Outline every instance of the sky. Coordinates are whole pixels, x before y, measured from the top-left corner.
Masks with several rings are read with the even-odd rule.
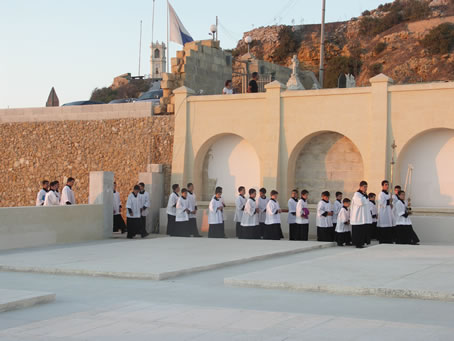
[[[44,106],[50,91],[54,85],[61,104],[73,101],[89,99],[92,90],[97,87],[109,86],[115,76],[129,72],[137,76],[139,69],[139,54],[140,20],[143,24],[142,32],[141,75],[150,74],[150,45],[152,37],[153,0],[77,0],[0,0],[0,108],[40,107]],[[276,24],[310,24],[321,23],[321,0],[232,0],[228,1],[184,0],[169,0],[183,23],[195,40],[209,39],[209,28],[218,14],[220,23],[219,36],[223,48],[234,48],[245,32],[258,27]],[[327,0],[326,22],[349,20],[367,9],[373,9],[387,0]],[[155,25],[154,40],[166,41],[166,0],[155,0]],[[170,49],[171,57],[181,47],[171,42]]]

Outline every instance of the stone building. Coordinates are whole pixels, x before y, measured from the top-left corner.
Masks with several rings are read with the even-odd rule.
[[[153,79],[162,79],[162,74],[166,72],[166,67],[167,63],[166,58],[166,47],[165,43],[161,43],[157,42],[155,44],[153,41],[150,47],[151,48],[150,67],[150,77]]]

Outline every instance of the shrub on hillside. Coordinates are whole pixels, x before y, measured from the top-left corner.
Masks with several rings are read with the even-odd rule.
[[[386,49],[387,45],[385,42],[381,42],[377,43],[377,44],[374,49],[374,53],[377,55],[384,51]]]
[[[90,100],[95,101],[103,102],[104,103],[108,103],[113,100],[118,98],[117,97],[117,92],[111,88],[109,87],[106,87],[102,88],[95,88],[92,93],[90,99]]]
[[[324,84],[325,88],[336,88],[338,85],[338,79],[340,74],[349,74],[358,75],[362,64],[361,60],[353,57],[340,56],[336,56],[331,59],[327,62]]]
[[[368,10],[364,10],[366,11],[362,12],[362,16],[370,16],[371,14],[372,13]]]
[[[378,75],[378,74],[382,73],[383,69],[383,65],[380,63],[374,63],[376,64],[372,64],[369,68],[369,72],[371,77]]]
[[[275,50],[272,57],[272,61],[276,63],[281,63],[285,61],[290,55],[295,53],[298,47],[298,43],[296,37],[295,37],[291,27],[285,26],[279,33],[278,42],[279,40],[279,46]]]
[[[420,42],[423,47],[427,49],[432,54],[445,54],[450,52],[454,47],[454,24],[448,23],[444,23],[432,29]]]
[[[384,5],[380,9],[381,11],[386,13],[383,17],[379,18],[366,16],[361,18],[359,30],[362,35],[373,37],[403,22],[415,20],[419,20],[427,18],[431,12],[429,5],[426,1],[418,0],[408,0],[404,2],[399,0],[394,1],[396,2]]]

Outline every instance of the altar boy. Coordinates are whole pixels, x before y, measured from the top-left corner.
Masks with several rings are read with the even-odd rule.
[[[234,217],[234,221],[236,224],[236,237],[239,238],[241,237],[241,223],[244,209],[245,209],[246,200],[245,195],[245,187],[241,185],[238,189],[238,197],[237,197],[235,202],[236,208]]]
[[[264,239],[264,233],[266,225],[265,226],[266,214],[266,208],[268,203],[270,199],[266,196],[267,191],[265,188],[261,188],[259,191],[260,194],[258,200],[257,198],[257,203],[259,210],[258,217],[259,221],[259,225],[260,237]]]
[[[298,201],[298,192],[297,190],[293,190],[291,194],[291,197],[288,202],[288,213],[289,235],[289,240],[297,240],[297,231],[298,227],[296,221],[296,213]]]
[[[224,205],[222,199],[222,187],[216,187],[215,194],[211,200],[209,205],[208,216],[209,229],[208,238],[225,238],[224,223],[224,219],[223,215]]]
[[[317,241],[334,242],[334,235],[335,229],[334,229],[332,220],[333,214],[333,209],[332,205],[329,200],[331,194],[327,191],[324,191],[321,196],[321,199],[317,207],[317,216],[316,220],[317,224]]]
[[[337,222],[335,230],[336,234],[336,241],[338,246],[342,246],[346,245],[348,246],[352,245],[351,242],[351,234],[350,217],[350,213],[349,208],[351,203],[350,199],[346,198],[343,201],[343,206],[340,211],[337,218]]]
[[[264,239],[271,240],[280,240],[283,236],[281,227],[281,223],[280,214],[283,212],[280,208],[279,202],[277,200],[278,196],[278,192],[276,190],[272,190],[270,194],[271,198],[268,203],[266,207],[266,216],[265,225]]]
[[[187,198],[188,194],[188,190],[184,187],[181,191],[181,196],[178,198],[176,206],[175,230],[175,236],[184,237],[190,237],[191,228],[189,222],[189,215],[191,211],[189,209],[189,202]]]
[[[260,235],[258,219],[258,214],[259,210],[257,206],[256,197],[256,190],[252,188],[249,191],[249,198],[246,203],[242,217],[241,224],[241,228],[240,239],[260,239]]]
[[[336,192],[336,199],[333,204],[333,215],[332,219],[333,223],[333,227],[335,228],[337,223],[337,218],[339,213],[343,206],[342,197],[343,199],[343,193],[341,192]]]
[[[126,205],[127,211],[127,238],[130,239],[134,238],[137,233],[138,235],[141,231],[141,214],[139,197],[138,196],[140,189],[139,185],[134,185],[133,192],[129,194]]]
[[[412,214],[411,210],[405,200],[405,192],[401,190],[398,193],[398,200],[396,203],[395,211],[396,215],[396,244],[410,244],[417,245],[420,241],[412,226],[412,223],[409,216]]]
[[[309,213],[307,201],[309,193],[306,189],[301,192],[301,197],[297,204],[296,211],[296,225],[297,223],[296,234],[293,240],[308,241],[309,219]]]

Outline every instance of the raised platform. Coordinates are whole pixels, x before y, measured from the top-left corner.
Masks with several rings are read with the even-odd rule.
[[[3,312],[18,309],[30,307],[39,304],[47,303],[51,302],[55,300],[56,295],[52,293],[34,292],[14,290],[0,289],[0,312]]]
[[[226,285],[248,287],[309,291],[348,295],[367,295],[423,299],[447,301],[454,301],[454,246],[414,246],[378,245],[364,249],[346,249],[345,253],[273,268],[240,276],[224,279]]]
[[[250,240],[164,237],[155,239],[107,241],[21,251],[0,253],[0,271],[32,272],[40,273],[107,277],[154,280],[162,280],[182,275],[219,268],[231,265],[238,264],[280,256],[294,254],[327,247],[331,247],[335,243],[301,242]]]

